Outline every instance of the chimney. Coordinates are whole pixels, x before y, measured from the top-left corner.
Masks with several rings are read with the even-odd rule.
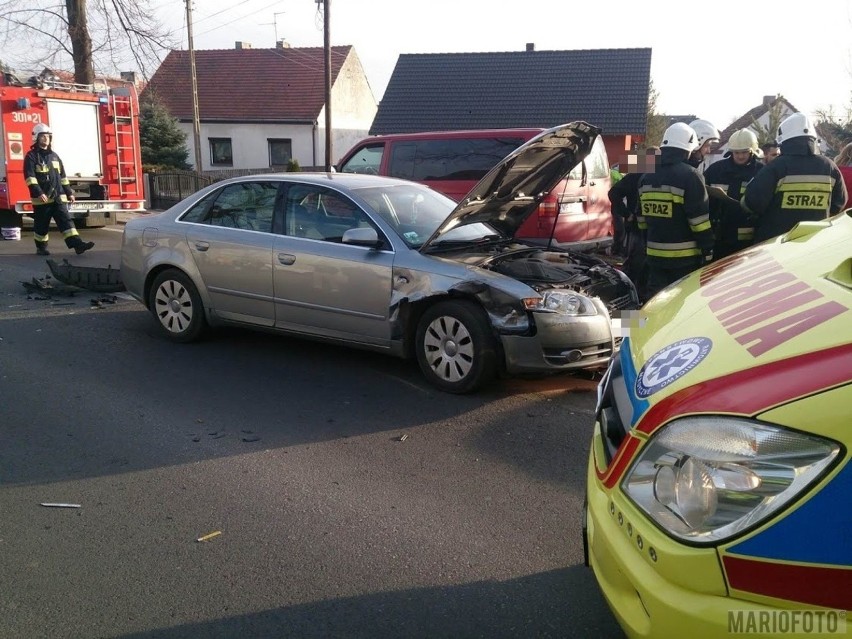
[[[252,47],[251,43],[247,42],[240,41],[236,41],[235,44],[235,49],[240,50],[249,49],[253,48]]]
[[[292,47],[291,46],[286,40],[282,39],[283,40],[278,40],[276,43],[276,48],[280,50],[284,49],[288,49]]]
[[[763,99],[763,106],[770,108],[775,100],[776,100],[776,96],[770,95],[768,96],[764,96]]]
[[[531,52],[535,51],[535,43],[526,43],[526,50],[527,52]]]

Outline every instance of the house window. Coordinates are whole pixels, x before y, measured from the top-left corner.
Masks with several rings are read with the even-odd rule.
[[[216,166],[233,166],[233,161],[232,144],[230,138],[209,138],[210,149],[211,165]]]
[[[286,168],[292,157],[292,139],[268,139],[269,159],[269,166],[273,168]]]

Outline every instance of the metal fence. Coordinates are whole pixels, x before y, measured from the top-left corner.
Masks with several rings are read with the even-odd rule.
[[[149,178],[148,185],[150,196],[150,208],[160,210],[166,209],[209,184],[229,178],[241,176],[285,172],[272,168],[258,168],[254,169],[228,169],[204,171],[200,176],[194,171],[176,171],[165,173],[151,173],[147,174]],[[324,167],[304,167],[301,171],[324,171]]]
[[[172,206],[188,196],[215,181],[212,177],[202,175],[189,171],[166,173],[155,173],[149,174],[150,196],[150,208],[158,210],[163,210]]]

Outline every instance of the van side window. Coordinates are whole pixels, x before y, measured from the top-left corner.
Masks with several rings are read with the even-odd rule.
[[[379,144],[367,145],[358,150],[339,170],[343,173],[354,173],[379,175],[385,145],[381,143]]]
[[[598,137],[593,145],[591,152],[586,159],[588,174],[590,179],[602,179],[608,177],[610,173],[609,165],[605,147],[601,137]]]
[[[451,180],[480,180],[492,168],[511,152],[525,141],[520,138],[458,138],[460,139],[428,140],[394,143],[391,157],[389,172],[390,176],[417,181]]]
[[[588,173],[588,179],[603,179],[609,177],[609,164],[605,146],[600,136],[595,141],[589,154],[584,161],[573,168],[568,176],[569,179],[578,180],[582,180],[582,171],[584,162]]]

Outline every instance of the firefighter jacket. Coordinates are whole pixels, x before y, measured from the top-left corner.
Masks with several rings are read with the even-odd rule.
[[[643,174],[639,181],[639,203],[638,228],[646,230],[646,247],[648,265],[664,268],[698,267],[712,257],[713,237],[709,217],[709,207],[707,193],[702,175],[688,163],[686,151],[669,147],[662,149],[655,172]]]
[[[723,190],[730,199],[722,199],[715,197],[709,197],[710,218],[717,244],[739,249],[752,244],[754,237],[754,221],[739,203],[745,191],[747,185],[764,165],[753,154],[747,164],[737,165],[730,155],[712,164],[704,173],[705,184],[709,187],[717,187]]]
[[[822,220],[843,210],[847,199],[847,191],[839,169],[831,159],[815,153],[815,140],[801,136],[782,142],[781,155],[763,168],[747,186],[742,201],[743,208],[755,215],[755,243],[789,232],[798,222]]]
[[[34,145],[26,155],[24,161],[24,176],[34,205],[40,205],[56,201],[67,202],[69,197],[74,193],[66,176],[62,160],[50,148],[44,149]],[[39,197],[43,194],[47,196],[47,202],[42,202]]]

